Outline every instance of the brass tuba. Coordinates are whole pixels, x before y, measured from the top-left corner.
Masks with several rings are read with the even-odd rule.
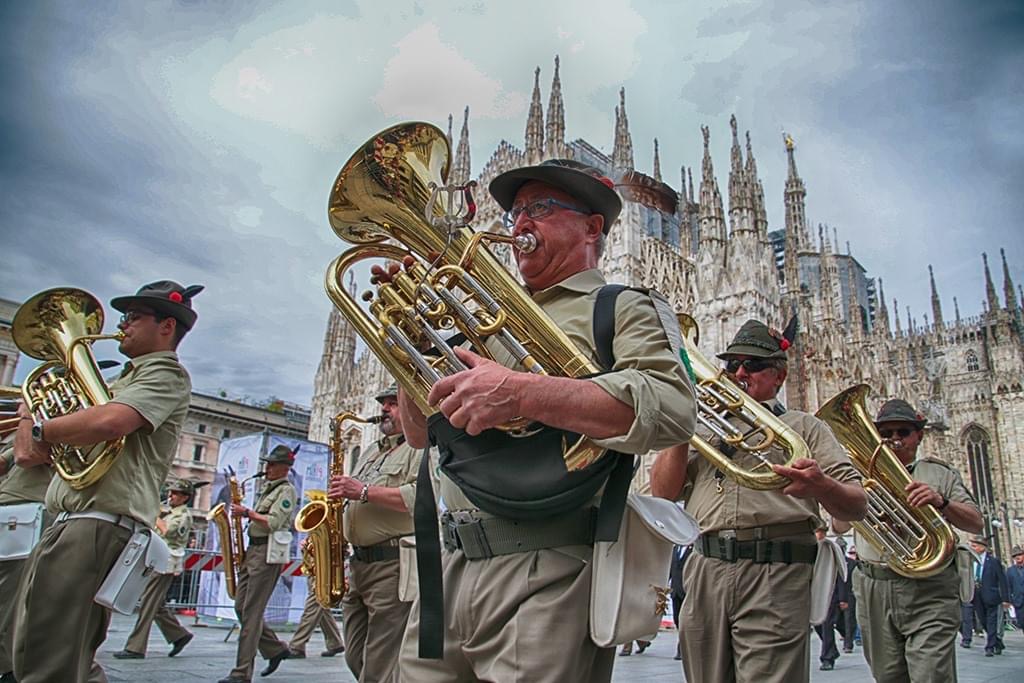
[[[787,465],[798,459],[810,457],[810,452],[802,437],[770,411],[753,399],[721,369],[707,359],[697,348],[699,329],[693,318],[686,314],[677,314],[685,351],[696,379],[695,390],[698,422],[720,439],[722,444],[754,456],[760,462],[751,469],[739,467],[732,459],[705,439],[695,433],[689,443],[724,474],[740,485],[755,490],[775,490],[789,485],[790,480],[775,473],[767,456],[770,449],[777,448],[785,452]]]
[[[484,242],[506,243],[527,252],[537,246],[532,237],[477,233],[467,226],[476,209],[470,192],[475,183],[463,186],[446,185],[451,154],[445,133],[428,123],[403,123],[382,131],[363,144],[342,168],[330,193],[328,209],[330,225],[341,239],[358,244],[337,257],[327,269],[325,285],[329,297],[426,416],[437,412],[426,400],[431,386],[442,377],[465,368],[439,331],[462,332],[480,353],[487,353],[484,340],[496,341],[518,361],[521,370],[576,378],[598,373],[598,369],[550,319],[492,254]],[[386,259],[394,263],[371,280],[378,290],[363,295],[368,311],[351,297],[343,282],[346,270],[364,259]],[[605,450],[583,437],[566,445],[564,453],[568,470],[584,467],[601,457]],[[513,435],[525,433],[531,426],[521,418],[501,427]],[[431,346],[441,352],[437,358],[426,356],[420,349]]]
[[[310,502],[299,511],[294,524],[297,531],[307,533],[306,543],[303,552],[303,568],[305,573],[315,578],[315,596],[319,604],[326,608],[336,607],[344,596],[347,586],[345,578],[343,549],[345,544],[343,521],[344,501],[330,499],[322,491],[310,492]],[[364,418],[349,412],[340,412],[331,421],[329,443],[330,459],[328,477],[344,475],[344,455],[342,451],[341,434],[342,423],[347,420],[368,424],[381,422],[380,416]]]
[[[957,544],[957,537],[951,526],[933,506],[911,507],[907,501],[905,487],[913,481],[909,472],[881,437],[866,410],[865,401],[871,387],[861,384],[847,389],[832,398],[817,412],[817,416],[828,424],[862,476],[868,504],[867,514],[862,521],[852,522],[852,526],[875,548],[892,571],[909,578],[924,578],[935,575],[948,567]]]
[[[0,387],[6,414],[14,408],[18,394],[38,421],[49,419],[110,402],[111,395],[91,350],[91,343],[101,340],[121,340],[124,334],[101,335],[104,318],[102,305],[88,292],[72,288],[55,288],[37,294],[24,303],[15,314],[11,329],[15,343],[24,354],[44,362],[30,373],[21,387]],[[51,450],[54,467],[59,475],[75,490],[85,489],[101,479],[123,449],[124,436],[110,441],[89,446],[53,445]],[[17,418],[7,417],[0,421],[0,437],[17,429]]]
[[[219,503],[207,514],[207,520],[214,522],[218,530],[218,538],[220,544],[226,591],[229,598],[234,599],[241,569],[245,556],[245,549],[242,525],[242,518],[228,513],[227,506],[223,503]],[[242,490],[231,468],[226,471],[230,493],[231,503],[239,506],[242,502]]]

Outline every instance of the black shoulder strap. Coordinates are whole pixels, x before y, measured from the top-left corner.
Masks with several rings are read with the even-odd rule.
[[[414,510],[414,522],[416,545],[418,585],[428,589],[420,591],[419,657],[426,659],[441,659],[443,655],[444,631],[444,608],[440,536],[437,511],[430,474],[429,447],[423,451],[418,473]]]
[[[611,370],[614,365],[613,343],[615,334],[615,306],[619,294],[629,287],[619,284],[606,284],[599,292],[595,304],[593,315],[593,335],[599,362],[605,371]]]

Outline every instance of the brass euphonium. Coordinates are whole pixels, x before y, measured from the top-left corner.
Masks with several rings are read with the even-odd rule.
[[[771,449],[781,449],[785,454],[787,466],[797,459],[810,457],[810,452],[803,438],[775,415],[750,396],[698,350],[699,329],[693,318],[686,314],[677,314],[685,351],[696,379],[695,390],[698,422],[720,439],[722,444],[751,455],[758,459],[758,464],[750,469],[741,467],[707,440],[696,434],[690,440],[690,445],[727,476],[740,485],[755,490],[774,490],[788,485],[790,480],[775,473],[767,456]]]
[[[225,579],[225,586],[228,597],[234,599],[239,579],[240,571],[245,558],[245,549],[242,522],[242,518],[233,514],[229,514],[225,503],[219,503],[207,514],[207,520],[214,522],[218,530],[218,537],[221,548],[222,563]],[[229,469],[226,473],[230,492],[231,503],[239,506],[242,502],[243,492],[233,472]]]
[[[867,495],[867,513],[862,521],[852,522],[852,526],[871,544],[892,571],[909,578],[924,578],[935,575],[949,566],[956,548],[957,536],[951,526],[932,505],[913,507],[908,502],[905,489],[912,481],[910,474],[878,432],[865,407],[865,400],[870,391],[869,385],[861,384],[847,389],[831,399],[817,412],[817,416],[828,424],[863,478],[863,487]]]
[[[111,396],[91,349],[91,343],[101,340],[121,340],[124,334],[101,335],[104,319],[102,306],[96,298],[83,290],[71,288],[57,288],[41,292],[22,304],[15,315],[11,329],[14,342],[24,354],[44,362],[30,373],[21,387],[0,387],[0,397],[6,405],[2,411],[7,415],[15,410],[18,395],[38,421],[49,419],[110,402]],[[76,490],[87,488],[101,479],[123,449],[124,441],[123,437],[106,442],[87,446],[52,445],[51,454],[57,474]],[[17,429],[18,418],[8,416],[0,421],[0,437]]]
[[[343,515],[344,501],[330,499],[321,492],[309,496],[311,501],[299,511],[294,524],[297,531],[307,533],[303,556],[303,570],[315,579],[314,595],[319,604],[326,608],[336,607],[341,602],[347,588],[344,570],[344,538]],[[345,420],[369,424],[381,422],[380,416],[364,418],[349,412],[340,412],[331,420],[329,443],[330,458],[328,478],[344,475],[344,456],[341,435],[342,424]]]
[[[506,243],[526,252],[536,247],[533,237],[476,233],[467,225],[475,210],[469,186],[446,185],[451,154],[445,133],[428,123],[405,123],[383,130],[361,146],[340,171],[331,191],[328,210],[330,224],[340,238],[357,245],[334,259],[327,272],[325,286],[329,297],[427,417],[438,411],[426,401],[431,386],[442,377],[466,368],[439,331],[461,331],[480,353],[487,353],[484,339],[498,343],[514,357],[523,371],[577,378],[598,373],[598,369],[550,319],[492,254],[484,242]],[[369,313],[348,292],[343,278],[348,269],[364,259],[385,259],[394,262],[388,271],[375,275],[376,293],[363,294]],[[584,437],[566,445],[564,455],[568,470],[582,468],[599,458],[605,451]],[[528,421],[518,419],[500,427],[514,435],[524,433]],[[419,350],[430,345],[441,353],[431,358]]]

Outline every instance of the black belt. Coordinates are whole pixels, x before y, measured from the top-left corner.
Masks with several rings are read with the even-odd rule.
[[[796,536],[814,531],[816,525],[810,520],[802,520],[795,522],[757,527],[734,529],[721,529],[703,534],[710,537],[731,538],[737,541],[744,541],[765,540],[790,536]]]
[[[461,550],[469,560],[473,560],[549,548],[573,545],[591,545],[594,540],[595,508],[586,508],[551,519],[532,521],[511,520],[502,518],[489,518],[477,519],[468,511],[445,512],[441,518],[443,546],[450,551]]]
[[[730,537],[712,537],[703,534],[693,546],[703,556],[728,562],[735,562],[742,559],[749,560],[755,563],[781,563],[785,564],[800,563],[814,564],[817,555],[818,545],[808,545],[786,541],[763,540],[751,541],[739,541]]]
[[[384,561],[391,561],[399,559],[399,550],[396,539],[394,542],[390,541],[370,546],[352,546],[352,559],[365,563],[370,563]]]
[[[269,540],[269,537],[249,537],[249,546],[260,546],[268,544]]]

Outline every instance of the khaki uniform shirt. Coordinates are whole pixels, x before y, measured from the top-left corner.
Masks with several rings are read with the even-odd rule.
[[[160,490],[169,470],[190,402],[191,382],[188,374],[178,361],[176,352],[166,351],[143,355],[128,361],[120,377],[109,386],[113,402],[125,404],[135,409],[147,424],[127,436],[123,450],[116,458],[104,477],[88,488],[78,491],[73,489],[58,476],[53,477],[46,495],[46,504],[51,513],[94,511],[126,515],[150,527],[159,514]]]
[[[780,491],[758,491],[741,486],[726,476],[719,476],[716,466],[691,448],[684,496],[687,511],[696,517],[703,533],[729,529],[741,529],[791,523],[805,520],[809,522],[808,533],[820,522],[818,501],[785,495]],[[816,460],[824,473],[843,483],[860,482],[860,476],[828,426],[813,415],[795,410],[788,410],[779,418],[805,440],[812,458]],[[753,456],[738,450],[733,457],[735,463],[742,468],[751,469],[760,461]],[[771,462],[782,464],[785,457],[781,451],[767,457]],[[778,401],[768,401],[769,408],[776,407]]]
[[[695,424],[695,405],[693,387],[680,360],[677,349],[672,348],[649,296],[627,289],[617,297],[613,348],[615,363],[611,372],[585,380],[596,384],[608,393],[634,409],[635,419],[625,435],[593,441],[599,446],[624,453],[640,454],[685,442],[692,436]],[[595,366],[600,367],[593,337],[593,312],[598,292],[607,283],[598,269],[578,273],[547,289],[533,293],[532,297],[577,347],[589,357]],[[453,482],[442,474],[440,481],[440,494],[449,510],[477,510]],[[507,367],[517,367],[514,359],[497,343],[488,345],[498,362]]]
[[[250,538],[268,537],[272,531],[291,530],[296,511],[298,495],[295,487],[288,481],[287,476],[265,484],[253,509],[259,514],[268,515],[268,525],[249,523],[248,532]]]
[[[16,504],[28,502],[44,502],[47,488],[54,471],[52,467],[45,465],[26,468],[11,463],[7,473],[0,482],[0,505]],[[13,446],[8,446],[3,451],[0,457],[9,457],[13,460]]]
[[[172,508],[170,512],[162,518],[167,526],[166,531],[162,535],[168,546],[172,550],[179,550],[184,549],[187,543],[192,526],[192,518],[188,506],[183,504]]]
[[[975,500],[964,484],[959,471],[943,461],[932,458],[922,458],[914,461],[907,467],[913,480],[927,484],[953,502],[966,503],[977,509]],[[884,564],[881,556],[870,543],[854,530],[854,541],[860,560],[873,563]]]
[[[346,503],[344,515],[344,531],[346,540],[356,546],[372,546],[400,536],[411,535],[414,530],[412,512],[414,508],[418,470],[422,450],[412,449],[398,434],[383,439],[369,449],[360,459],[353,478],[370,485],[398,489],[407,508],[405,513],[368,502],[364,503],[352,499]]]

